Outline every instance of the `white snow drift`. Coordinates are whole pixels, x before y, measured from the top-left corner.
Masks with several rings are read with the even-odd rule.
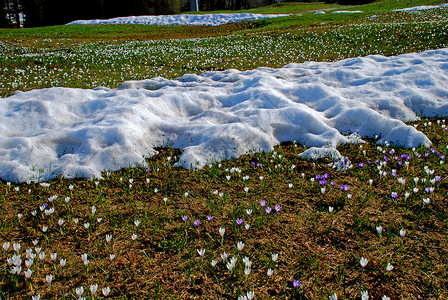
[[[425,10],[432,9],[440,8],[444,8],[448,7],[448,3],[444,3],[446,4],[434,5],[428,5],[418,6],[406,8],[393,10],[394,11],[401,11],[408,12]]]
[[[288,14],[264,14],[242,13],[224,13],[220,14],[193,14],[171,15],[165,15],[155,16],[151,15],[147,16],[138,16],[120,17],[109,19],[79,20],[68,23],[67,25],[80,24],[84,25],[93,24],[134,24],[157,25],[195,25],[216,26],[231,23],[252,20],[288,16]]]
[[[430,140],[422,133],[402,122],[418,119],[417,115],[431,117],[448,115],[448,48],[414,54],[407,54],[394,57],[372,56],[348,59],[332,63],[307,62],[302,64],[291,64],[279,69],[261,68],[243,72],[232,70],[220,72],[207,72],[201,75],[186,75],[176,80],[160,78],[126,82],[118,89],[98,88],[94,90],[67,88],[54,88],[21,92],[0,100],[0,178],[10,181],[47,180],[60,174],[65,177],[100,177],[102,171],[143,164],[143,157],[156,153],[153,147],[165,145],[184,149],[179,163],[185,167],[201,167],[208,163],[228,157],[237,157],[251,150],[269,151],[280,142],[293,140],[310,147],[336,146],[343,143],[360,141],[346,135],[357,131],[363,137],[380,136],[379,140],[406,147],[430,145]]]

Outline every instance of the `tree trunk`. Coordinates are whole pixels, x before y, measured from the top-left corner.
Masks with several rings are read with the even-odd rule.
[[[14,0],[14,9],[15,13],[16,23],[17,28],[20,28],[21,26],[20,17],[20,13],[19,9],[18,0]]]

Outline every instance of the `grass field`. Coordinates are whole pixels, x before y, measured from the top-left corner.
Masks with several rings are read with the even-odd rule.
[[[345,171],[334,171],[327,160],[309,161],[298,158],[305,148],[292,142],[280,145],[271,153],[255,153],[192,171],[172,167],[180,153],[179,149],[160,149],[159,154],[148,159],[148,168],[129,168],[104,174],[103,180],[59,179],[45,183],[0,183],[0,297],[4,299],[71,299],[75,298],[156,299],[252,299],[252,291],[256,299],[327,299],[335,294],[340,299],[359,299],[365,291],[373,299],[448,299],[448,173],[444,162],[448,151],[447,117],[423,119],[412,124],[434,141],[431,148],[404,149],[377,144],[369,139],[366,144],[341,146],[337,149],[352,162]],[[392,55],[448,47],[448,9],[436,9],[412,13],[392,12],[392,9],[425,4],[438,4],[444,1],[409,1],[397,0],[350,7],[322,4],[286,4],[250,11],[260,13],[301,13],[294,16],[213,27],[116,25],[112,26],[59,26],[40,28],[0,30],[0,95],[5,98],[15,91],[58,86],[89,88],[100,86],[117,87],[121,82],[158,76],[174,78],[184,74],[232,68],[243,70],[263,66],[280,67],[288,63],[308,61],[329,61],[372,54]],[[361,14],[313,14],[317,10],[331,11],[337,9],[363,10]]]

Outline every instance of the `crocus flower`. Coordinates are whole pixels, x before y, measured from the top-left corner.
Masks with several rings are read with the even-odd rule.
[[[46,275],[46,282],[49,284],[47,285],[51,285],[51,284],[53,277],[51,274],[50,275]]]
[[[398,195],[397,192],[392,192],[391,194],[391,198],[394,199],[396,199]]]
[[[219,233],[221,236],[222,238],[224,236],[225,232],[225,228],[221,227],[219,229]]]
[[[261,200],[260,202],[260,206],[263,207],[266,205],[266,201],[265,200]]]
[[[266,207],[265,210],[267,214],[270,214],[272,210],[270,207]]]
[[[388,272],[392,271],[394,267],[393,268],[393,264],[392,266],[389,262],[386,267],[386,271]]]
[[[281,206],[277,204],[275,207],[275,211],[278,213],[281,209]]]
[[[400,231],[400,236],[403,237],[406,235],[406,230],[402,229]]]
[[[197,249],[198,254],[202,257],[201,258],[205,255],[205,251],[207,250],[203,249]]]
[[[110,288],[108,287],[104,287],[102,290],[102,292],[105,297],[109,295],[110,291]]]
[[[200,221],[199,220],[195,220],[194,223],[194,225],[197,229],[199,227]]]
[[[52,253],[51,252],[50,257],[54,264],[54,262],[55,262],[57,257],[57,253]]]
[[[28,279],[29,280],[32,274],[32,270],[28,269],[26,270],[28,271],[24,271],[24,274],[27,280]]]
[[[361,300],[368,300],[369,298],[368,291],[363,291],[361,294]]]
[[[250,300],[254,299],[255,293],[252,291],[248,291],[246,295],[247,295],[247,299]]]
[[[267,271],[267,276],[270,277],[273,275],[273,271],[270,267]]]
[[[90,291],[93,297],[96,293],[98,288],[98,284],[94,284],[90,285]]]
[[[239,226],[245,221],[243,219],[237,218],[236,221],[237,225],[239,225]]]
[[[223,261],[226,261],[228,257],[228,254],[225,252],[221,254],[221,257]]]
[[[301,281],[299,280],[293,279],[293,285],[294,289],[298,289],[300,287],[301,283]]]
[[[275,253],[271,255],[272,261],[275,262],[278,258],[278,253]]]
[[[187,221],[188,217],[186,216],[182,216],[182,219],[185,223]]]
[[[65,267],[66,263],[66,259],[60,259],[60,265],[63,269]]]
[[[209,222],[211,222],[212,221],[214,217],[212,216],[207,216],[208,223]]]
[[[4,242],[3,244],[3,248],[5,252],[7,252],[10,246],[10,242]]]
[[[380,226],[376,226],[376,231],[379,232],[377,233],[381,235],[383,229],[382,226],[378,225]]]
[[[81,287],[77,287],[75,290],[76,293],[78,297],[81,297],[84,292],[84,289],[82,285]]]
[[[244,249],[245,244],[243,242],[239,241],[237,244],[238,251],[242,251],[243,247]]]
[[[89,263],[89,259],[88,261],[87,254],[85,253],[81,255],[82,260],[85,265],[87,266]]]
[[[364,268],[368,263],[368,259],[367,259],[363,257],[361,257],[360,262],[361,267]]]

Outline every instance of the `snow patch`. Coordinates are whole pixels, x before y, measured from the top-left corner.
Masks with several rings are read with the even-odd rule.
[[[159,78],[126,82],[118,89],[99,88],[95,89],[51,88],[18,93],[0,100],[0,178],[10,181],[48,180],[59,175],[67,178],[80,177],[101,177],[101,172],[137,165],[145,166],[144,157],[154,155],[158,146],[170,146],[183,149],[178,165],[189,168],[201,168],[206,164],[253,151],[270,151],[280,142],[295,141],[308,147],[336,147],[341,144],[363,142],[355,133],[362,137],[379,137],[378,141],[406,147],[428,146],[432,143],[423,133],[403,122],[417,120],[419,116],[432,117],[448,115],[448,48],[430,51],[387,57],[377,55],[347,59],[336,62],[309,62],[287,65],[280,69],[264,68],[241,72],[233,69],[203,73],[199,75],[189,74],[174,80]]]

